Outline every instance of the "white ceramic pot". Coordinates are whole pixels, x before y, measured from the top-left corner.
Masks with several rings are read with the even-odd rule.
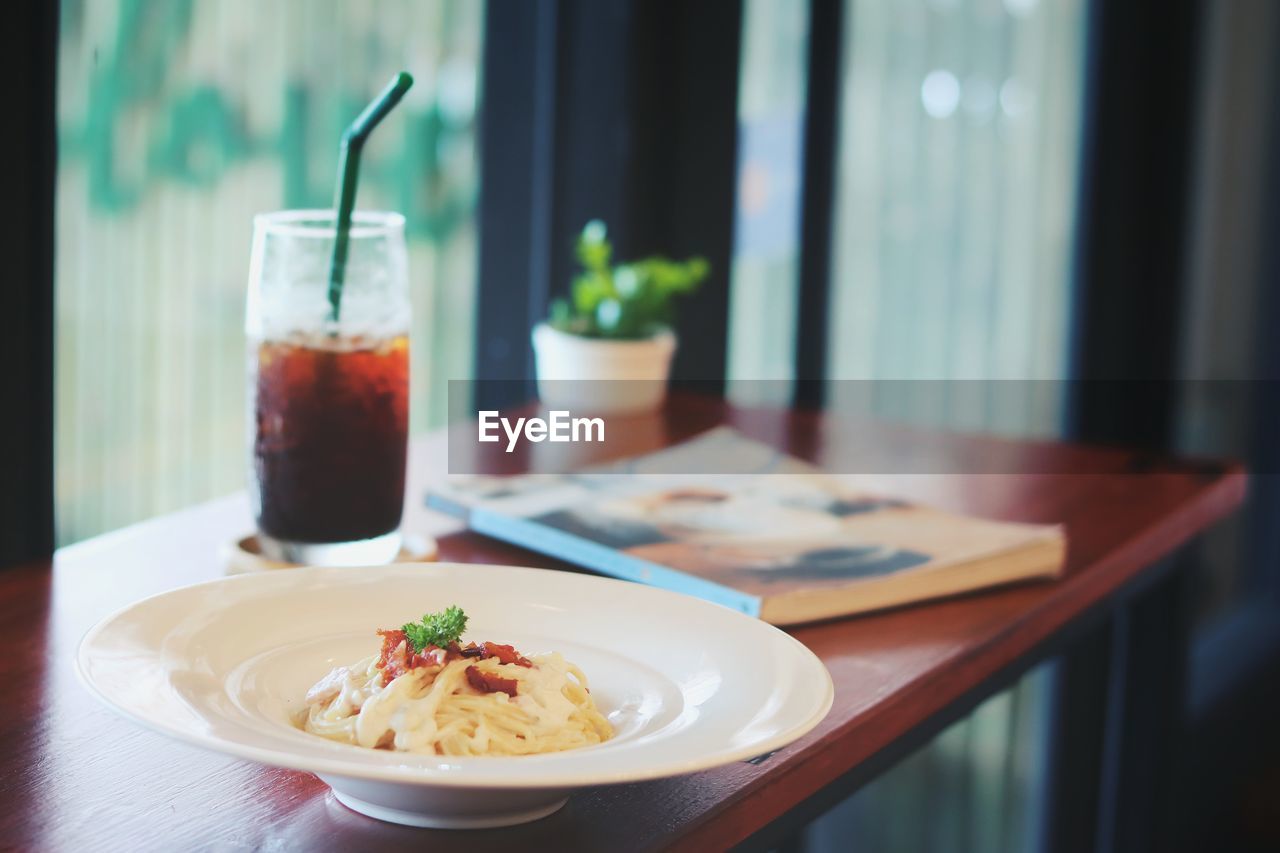
[[[541,322],[532,331],[539,395],[544,406],[575,412],[634,414],[652,411],[660,407],[664,399],[672,360],[676,347],[676,336],[667,328],[650,338],[638,340],[614,340],[582,337],[563,332]]]

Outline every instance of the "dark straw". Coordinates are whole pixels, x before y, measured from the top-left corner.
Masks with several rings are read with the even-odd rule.
[[[357,190],[360,159],[364,144],[375,127],[396,105],[413,84],[411,74],[401,71],[388,85],[360,114],[347,128],[342,137],[339,155],[338,184],[335,202],[336,218],[336,231],[330,270],[328,298],[331,307],[330,318],[336,323],[339,317],[348,251],[349,234]]]

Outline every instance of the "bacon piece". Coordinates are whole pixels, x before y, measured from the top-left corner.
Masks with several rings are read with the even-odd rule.
[[[491,693],[502,692],[511,697],[515,697],[517,693],[517,680],[500,676],[496,674],[483,671],[474,665],[467,667],[465,673],[468,683],[475,689],[484,693]]]
[[[533,666],[532,662],[525,658],[511,645],[486,642],[480,645],[470,641],[465,648],[451,642],[446,650],[430,645],[421,652],[414,652],[404,631],[400,629],[384,629],[377,632],[384,640],[377,666],[382,671],[384,686],[402,674],[421,667],[439,667],[459,658],[466,658],[479,660],[494,659],[503,664],[512,664],[528,668]],[[506,692],[510,695],[515,695],[514,680],[491,676],[501,681],[511,683],[510,691],[504,688],[486,689],[478,687],[486,692]]]
[[[387,685],[397,677],[417,668],[442,666],[447,656],[446,651],[430,645],[421,652],[414,652],[403,630],[397,629],[377,631],[383,638],[383,645],[377,666],[383,672],[383,686]]]
[[[515,664],[527,668],[532,666],[532,662],[522,656],[512,645],[508,645],[485,642],[483,646],[485,654],[481,658],[496,658],[501,664]]]
[[[456,648],[456,653],[464,658],[472,658],[483,660],[492,658],[503,664],[513,664],[525,667],[532,667],[532,662],[521,655],[512,645],[500,644],[485,642],[481,645],[471,642],[465,647]],[[450,651],[454,652],[455,648],[451,646]]]
[[[382,647],[377,666],[381,669],[386,669],[397,651],[401,651],[399,657],[403,657],[403,650],[399,649],[403,643],[407,647],[407,638],[405,632],[399,629],[385,630],[381,629],[376,632],[382,637]]]

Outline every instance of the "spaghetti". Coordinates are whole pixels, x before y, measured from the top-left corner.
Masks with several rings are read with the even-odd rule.
[[[383,638],[382,652],[331,672],[308,691],[302,729],[335,740],[367,747],[409,752],[455,756],[523,755],[556,752],[601,743],[612,737],[613,729],[594,704],[584,673],[557,653],[526,658],[510,646],[491,643],[461,645],[452,641],[443,648],[431,645],[419,650],[403,630],[379,631]]]

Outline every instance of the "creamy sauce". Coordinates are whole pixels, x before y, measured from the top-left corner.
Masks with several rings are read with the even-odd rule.
[[[438,730],[434,717],[440,702],[445,694],[435,694],[415,700],[406,700],[400,709],[390,718],[389,727],[394,733],[394,748],[401,751],[418,752],[433,752]]]
[[[536,679],[521,679],[514,704],[534,719],[534,731],[538,736],[551,734],[561,729],[566,725],[577,706],[564,695],[563,688],[568,684],[569,676],[566,663],[560,654],[551,654],[534,658],[535,666],[543,676]]]
[[[357,742],[362,746],[374,748],[387,730],[391,728],[393,719],[402,714],[404,705],[413,701],[409,696],[418,689],[418,677],[411,672],[395,679],[384,688],[366,699],[362,704],[356,723],[356,732]]]
[[[390,747],[398,751],[433,754],[446,742],[449,750],[465,750],[465,754],[484,754],[494,748],[501,753],[568,748],[608,739],[613,733],[578,684],[577,670],[556,652],[530,659],[531,666],[486,662],[455,661],[442,668],[416,668],[383,685],[377,657],[333,670],[306,695],[313,708],[309,724],[321,735],[345,739],[367,748]],[[466,674],[473,665],[488,675],[516,682],[514,697],[500,691],[478,694]],[[443,717],[440,709],[455,696],[484,697],[492,712],[464,712],[473,725],[461,727],[456,707]],[[584,712],[590,715],[587,731],[580,726]]]

